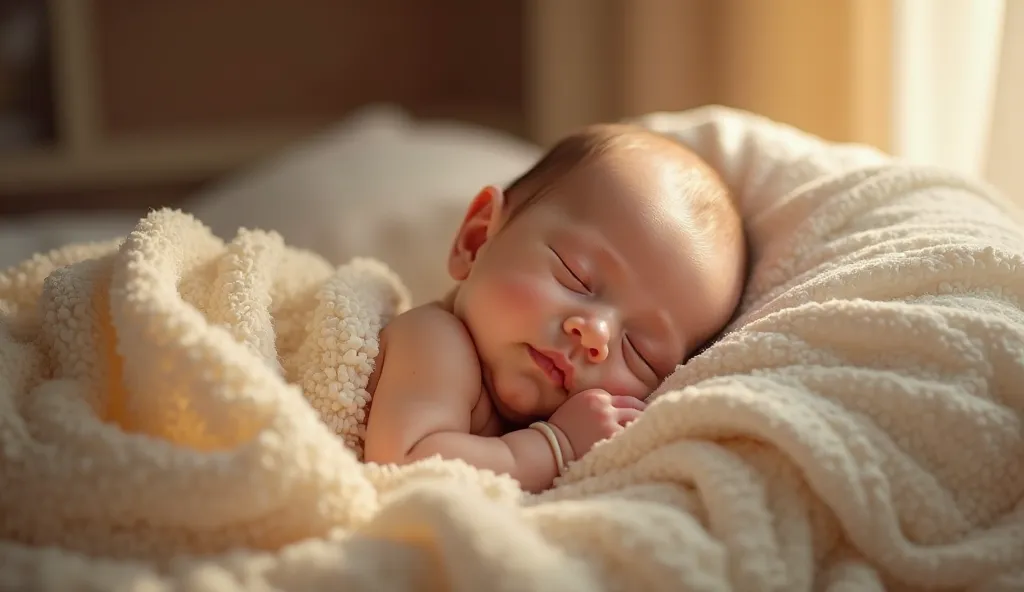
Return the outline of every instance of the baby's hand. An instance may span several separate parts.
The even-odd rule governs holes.
[[[614,396],[601,389],[589,389],[573,396],[560,406],[548,421],[561,430],[571,445],[574,458],[579,459],[590,450],[594,444],[610,437],[622,430],[627,424],[636,419],[647,405],[638,399],[626,396]]]

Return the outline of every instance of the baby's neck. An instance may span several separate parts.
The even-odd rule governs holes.
[[[455,301],[458,289],[457,287],[454,287],[434,303],[447,312],[454,315],[455,313]]]

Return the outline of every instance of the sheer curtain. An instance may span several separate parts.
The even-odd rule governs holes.
[[[892,150],[897,154],[914,161],[948,167],[971,175],[984,177],[1024,204],[1024,167],[1019,162],[1024,149],[1024,112],[1018,106],[1024,103],[1024,2],[1016,0],[895,0],[893,4],[894,46]]]
[[[983,171],[988,179],[1024,206],[1024,111],[1021,107],[1024,103],[1024,3],[1019,0],[1011,0],[1006,3],[1003,20],[1003,28],[999,70],[995,86],[989,138],[987,148],[985,167]]]

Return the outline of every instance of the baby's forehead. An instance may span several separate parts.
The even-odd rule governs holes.
[[[627,211],[686,212],[693,201],[702,201],[704,195],[717,189],[717,181],[707,168],[685,156],[661,152],[648,154],[602,154],[566,173],[552,184],[551,197],[582,214],[589,214]]]
[[[611,244],[625,258],[649,258],[656,251],[668,250],[676,257],[683,251],[690,252],[696,241],[702,242],[707,230],[691,213],[689,208],[681,207],[673,200],[642,195],[627,196],[614,192],[594,192],[580,199],[575,199],[567,195],[555,199],[550,204],[561,214],[557,226],[561,232],[570,232],[586,242]]]

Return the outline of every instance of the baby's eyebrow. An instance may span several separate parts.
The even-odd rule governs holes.
[[[607,237],[601,232],[593,228],[588,227],[575,229],[569,233],[561,234],[561,238],[568,241],[569,245],[595,260],[602,269],[609,271],[618,276],[622,276],[629,269],[625,261],[609,246]]]
[[[614,275],[620,278],[624,276],[625,272],[628,268],[624,260],[616,253],[600,240],[589,244],[589,248],[601,266],[608,270]]]

